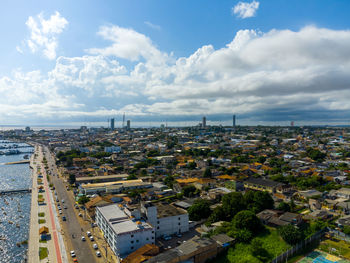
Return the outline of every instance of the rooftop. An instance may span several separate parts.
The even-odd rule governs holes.
[[[124,234],[133,231],[142,231],[143,229],[147,229],[151,230],[152,228],[148,223],[139,221],[134,221],[128,217],[129,216],[124,213],[123,208],[122,208],[115,204],[111,205],[110,205],[102,207],[98,207],[95,209],[98,209],[116,234]]]
[[[185,214],[187,213],[186,211],[180,208],[178,208],[170,204],[159,202],[154,204],[157,208],[158,218],[168,217],[173,216]]]

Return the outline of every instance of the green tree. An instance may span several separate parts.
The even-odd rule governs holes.
[[[74,184],[76,182],[76,178],[75,174],[69,174],[69,184]]]
[[[182,189],[183,195],[187,197],[191,197],[195,196],[196,191],[197,193],[197,188],[196,190],[195,186],[191,185],[186,185],[188,186],[184,186]]]
[[[265,262],[266,262],[269,256],[267,250],[263,248],[263,244],[262,241],[256,238],[252,240],[251,245],[251,251],[252,255],[260,260],[260,261]]]
[[[209,201],[202,199],[197,199],[193,204],[188,210],[189,218],[191,220],[196,221],[200,220],[204,218],[208,218],[211,212],[210,205]]]
[[[253,212],[249,210],[245,210],[238,212],[234,217],[232,223],[234,228],[238,230],[239,229],[246,229],[250,231],[255,234],[259,232],[263,227],[260,220],[257,217],[254,212]]]
[[[203,177],[207,178],[211,178],[212,177],[212,173],[210,168],[206,168],[203,174]]]
[[[294,245],[303,240],[303,235],[302,231],[298,229],[292,225],[287,225],[279,228],[279,231],[280,235],[288,244],[293,245]]]
[[[242,194],[237,192],[231,192],[233,193],[225,194],[222,198],[222,208],[225,215],[227,221],[229,221],[239,212],[245,209],[246,209],[246,204]]]
[[[282,201],[278,206],[277,209],[285,212],[290,212],[291,210],[290,205],[287,203]]]
[[[79,196],[78,203],[83,205],[88,202],[89,202],[90,199],[86,196],[85,195],[80,197]]]

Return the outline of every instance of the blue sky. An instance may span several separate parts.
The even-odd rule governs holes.
[[[213,1],[165,0],[131,1],[8,1],[0,8],[0,93],[0,125],[16,124],[33,125],[87,124],[92,125],[105,122],[107,118],[116,117],[119,121],[124,111],[133,124],[146,125],[168,121],[174,125],[198,122],[206,114],[209,124],[229,124],[233,113],[241,124],[286,124],[293,120],[297,124],[348,124],[350,105],[350,39],[349,22],[350,2],[331,0],[315,1],[307,0]]]

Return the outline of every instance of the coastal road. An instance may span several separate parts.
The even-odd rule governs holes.
[[[85,241],[81,241],[82,231],[82,227],[79,222],[74,209],[74,205],[69,197],[64,184],[61,179],[58,178],[57,169],[56,170],[55,160],[54,160],[46,147],[44,147],[45,155],[49,169],[51,172],[51,181],[54,185],[57,193],[62,210],[62,215],[66,216],[67,221],[60,220],[63,231],[63,234],[69,245],[68,247],[72,247],[76,254],[78,261],[86,263],[103,262],[98,259],[93,253],[92,246],[93,242],[91,242],[87,237],[85,232],[84,235],[87,240]],[[66,200],[62,203],[62,199]],[[64,205],[68,208],[64,209]]]

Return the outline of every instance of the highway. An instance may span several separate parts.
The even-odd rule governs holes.
[[[92,247],[93,242],[89,240],[84,229],[86,229],[89,227],[86,223],[84,227],[79,223],[79,219],[74,210],[74,202],[72,198],[67,191],[66,187],[62,181],[58,176],[57,168],[55,163],[55,159],[51,155],[46,147],[44,147],[45,155],[49,169],[48,169],[51,173],[50,179],[52,184],[53,182],[62,210],[62,214],[60,217],[61,227],[62,225],[63,235],[67,243],[67,250],[71,249],[75,251],[76,257],[78,260],[78,262],[90,263],[99,262],[103,262],[103,260],[95,255],[95,252]],[[84,235],[87,241],[82,241],[80,237]],[[66,216],[67,221],[62,221],[62,216]],[[62,203],[62,199],[66,200]],[[68,208],[64,209],[64,205]],[[70,256],[69,250],[67,254]],[[72,261],[72,258],[69,259]]]

